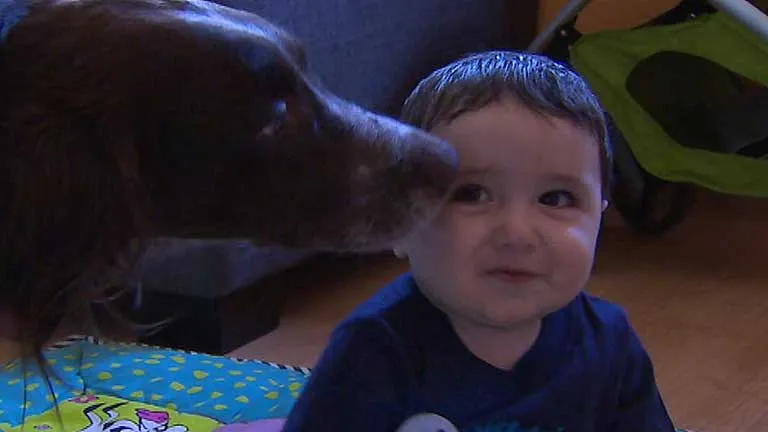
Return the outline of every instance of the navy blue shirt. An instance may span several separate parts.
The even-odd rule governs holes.
[[[583,293],[562,309],[545,317],[537,341],[510,371],[502,371],[477,358],[462,344],[446,316],[421,294],[409,273],[392,282],[364,304],[336,328],[307,385],[288,418],[284,431],[340,431],[394,432],[408,419],[420,413],[434,413],[450,421],[458,431],[605,432],[675,431],[658,392],[650,359],[631,327],[623,310],[617,306]]]

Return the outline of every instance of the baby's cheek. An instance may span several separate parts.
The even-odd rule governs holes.
[[[556,271],[558,267],[567,273],[566,278],[586,279],[591,272],[595,250],[597,232],[590,229],[586,229],[582,227],[572,227],[565,230],[562,236],[553,240],[552,247],[554,258],[554,264]]]
[[[468,248],[467,232],[448,224],[433,224],[420,229],[407,240],[407,249],[411,257],[418,260],[418,264],[428,267],[436,267],[442,272],[451,267],[456,263],[462,262]]]
[[[596,242],[600,225],[599,220],[586,219],[579,222],[564,226],[565,230],[564,240],[574,244],[570,247],[577,248],[581,248],[586,253],[590,255],[594,254]]]

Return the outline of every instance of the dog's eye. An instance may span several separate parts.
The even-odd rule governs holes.
[[[271,110],[269,116],[271,121],[262,128],[259,135],[266,137],[274,137],[284,133],[290,133],[302,130],[307,130],[316,127],[315,117],[308,103],[299,94],[289,94],[272,102]]]
[[[282,131],[289,119],[290,114],[287,105],[285,101],[282,100],[274,102],[271,114],[271,121],[261,129],[259,136],[273,137],[278,135]]]

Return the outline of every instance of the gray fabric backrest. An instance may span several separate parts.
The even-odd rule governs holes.
[[[535,31],[536,1],[484,0],[218,0],[223,4],[256,13],[284,27],[302,40],[306,47],[311,68],[330,90],[371,110],[393,115],[398,113],[400,105],[418,79],[432,70],[468,52],[496,48],[523,49]]]

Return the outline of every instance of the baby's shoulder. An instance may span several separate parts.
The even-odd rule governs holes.
[[[341,332],[350,337],[353,333],[355,337],[376,341],[383,341],[400,346],[410,352],[417,347],[430,343],[436,338],[446,337],[444,318],[439,310],[427,300],[417,287],[409,272],[395,278],[354,310],[336,328],[335,333]]]
[[[623,307],[615,303],[587,293],[581,293],[577,300],[585,315],[606,324],[625,326],[629,323],[626,311]]]
[[[434,307],[425,299],[416,286],[410,273],[406,273],[395,278],[360,305],[346,318],[344,322],[354,322],[383,321],[397,327],[404,326],[408,327],[425,318],[425,313]]]
[[[632,330],[628,316],[625,309],[621,306],[612,302],[587,293],[581,293],[569,306],[571,313],[579,323],[579,326],[587,337],[591,336],[612,344],[620,341],[626,339]]]

